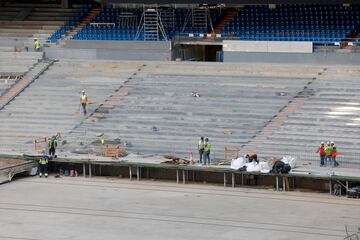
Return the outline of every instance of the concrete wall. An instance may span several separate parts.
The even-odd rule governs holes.
[[[294,42],[288,41],[290,42],[282,41],[247,41],[227,40],[223,40],[223,52],[260,52],[267,53],[265,52],[284,53],[313,53],[313,46],[312,42]]]
[[[224,62],[245,62],[247,63],[252,62],[257,63],[261,62],[282,63],[294,63],[317,64],[341,64],[360,65],[360,53],[349,53],[327,52],[323,52],[315,52],[311,54],[291,53],[256,53],[234,52],[224,52]]]
[[[44,49],[46,57],[53,58],[87,59],[96,59],[119,60],[156,60],[167,61],[171,60],[171,50],[169,42],[155,42],[133,41],[70,41],[63,47],[55,48],[57,47],[47,48]]]

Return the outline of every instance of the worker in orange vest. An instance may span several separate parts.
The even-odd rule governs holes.
[[[335,167],[339,166],[339,164],[336,160],[336,158],[338,154],[338,152],[335,144],[333,143],[335,142],[331,142],[332,150],[331,157],[332,155],[332,160],[334,164],[334,168]]]
[[[87,112],[87,109],[86,109],[88,101],[87,96],[85,92],[85,90],[83,90],[80,97],[80,101],[83,111],[83,112],[85,116]]]
[[[323,142],[322,141],[317,151],[318,154],[319,152],[320,158],[320,165],[321,167],[324,166],[324,162],[326,154],[325,153],[325,143]]]

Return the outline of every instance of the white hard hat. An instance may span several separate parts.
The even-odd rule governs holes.
[[[34,40],[35,40],[39,39],[35,37]]]
[[[329,142],[332,144],[334,144],[334,141]]]
[[[82,90],[82,93],[85,93],[85,90]]]
[[[322,142],[321,141],[321,145],[324,145],[326,143]]]
[[[330,142],[328,140],[327,145],[330,145]]]

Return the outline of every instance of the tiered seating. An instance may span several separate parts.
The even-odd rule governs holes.
[[[137,63],[125,63],[119,64],[107,61],[86,62],[82,61],[74,61],[58,62],[53,65],[13,101],[2,110],[0,112],[0,130],[1,134],[0,143],[0,150],[3,152],[28,152],[33,150],[33,137],[51,136],[59,131],[65,137],[69,137],[69,132],[85,118],[80,111],[79,100],[80,93],[82,89],[86,89],[89,99],[94,103],[89,106],[89,111],[92,111],[120,86],[138,67]],[[78,139],[88,134],[84,133],[77,136]]]
[[[239,10],[239,15],[222,30],[222,35],[239,37],[241,40],[292,41],[311,41],[315,43],[332,43],[340,41],[353,32],[360,23],[360,9],[358,5],[352,5],[348,7],[340,5],[319,5],[314,4],[310,5],[282,5],[276,6],[276,9],[270,9],[266,6],[257,5],[253,6],[247,6]]]
[[[63,35],[72,28],[80,23],[80,22],[84,17],[91,9],[91,5],[85,5],[75,12],[75,13],[68,21],[53,33],[48,37],[48,40],[51,42],[55,42],[60,39],[62,35]]]
[[[111,8],[104,8],[93,20],[92,22],[78,32],[72,39],[81,40],[135,40],[138,29],[143,12],[143,9],[133,9]],[[209,23],[207,27],[193,27],[191,19],[185,25],[189,9],[174,9],[174,27],[167,27],[165,23],[164,28],[168,38],[170,39],[177,35],[188,36],[193,33],[196,36],[208,33],[212,30]],[[119,16],[125,13],[131,13],[136,19],[136,23],[131,25],[126,25],[121,22]],[[213,23],[217,22],[220,19],[221,15],[218,10],[210,10],[210,12]],[[143,40],[144,37],[143,32],[138,36],[137,40]],[[94,23],[109,23],[108,25],[104,24],[94,25]],[[163,37],[160,33],[160,39],[163,40]]]
[[[305,104],[297,111],[291,114],[284,124],[255,149],[263,156],[277,156],[292,155],[304,161],[309,161],[313,159],[318,159],[318,155],[316,151],[321,141],[334,141],[338,148],[339,154],[338,158],[343,167],[353,164],[359,165],[359,161],[360,141],[358,137],[360,133],[359,128],[360,121],[359,117],[360,109],[359,99],[360,95],[360,85],[354,69],[346,70],[341,70],[337,69],[329,70],[328,76],[323,79],[316,80],[309,88],[314,89],[314,95],[305,100]]]
[[[1,46],[9,46],[21,48],[25,46],[32,50],[33,46],[33,38],[36,37],[40,39],[44,43],[47,39],[49,35],[62,25],[70,18],[73,16],[75,9],[63,9],[58,6],[60,5],[50,4],[40,4],[36,5],[22,4],[8,4],[0,8],[1,15],[0,28],[0,40]]]

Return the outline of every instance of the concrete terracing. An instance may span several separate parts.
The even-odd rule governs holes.
[[[104,101],[114,90],[120,86],[129,75],[137,69],[137,63],[123,63],[121,64],[109,62],[87,62],[61,61],[56,63],[52,66],[13,101],[0,112],[1,125],[0,130],[2,134],[0,148],[2,152],[30,152],[34,149],[32,142],[35,137],[50,136],[55,135],[58,131],[66,138],[69,131],[84,120],[84,116],[80,111],[79,100],[81,90],[85,89],[92,104],[89,105],[89,111],[91,111]]]

